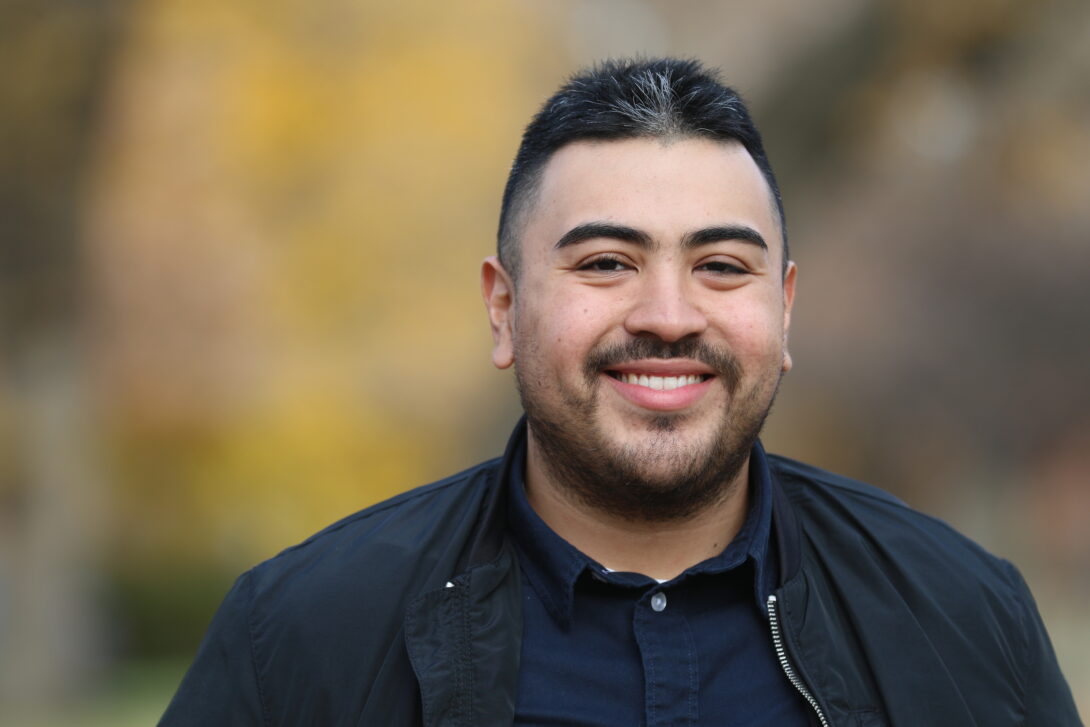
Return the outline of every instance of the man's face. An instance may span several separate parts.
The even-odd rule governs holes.
[[[538,453],[553,476],[586,502],[631,517],[662,519],[681,517],[722,495],[742,465],[770,407],[782,373],[791,366],[785,345],[795,278],[793,263],[782,273],[782,238],[768,185],[742,145],[694,138],[677,141],[635,140],[572,143],[560,149],[545,167],[538,192],[523,221],[520,274],[516,288],[494,258],[485,262],[483,285],[495,336],[494,361],[500,368],[514,364],[530,427],[531,456]]]

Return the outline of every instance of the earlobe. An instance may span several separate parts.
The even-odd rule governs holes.
[[[515,360],[513,346],[512,323],[512,313],[514,302],[514,288],[512,280],[496,256],[490,256],[483,261],[481,271],[481,290],[488,313],[493,340],[492,361],[497,368],[504,369],[512,366]]]

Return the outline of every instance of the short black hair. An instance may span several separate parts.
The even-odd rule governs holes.
[[[548,159],[562,146],[580,140],[621,140],[635,138],[704,138],[741,143],[752,157],[769,186],[777,211],[784,245],[783,262],[785,270],[788,258],[786,223],[780,191],[757,130],[739,93],[720,82],[716,74],[695,60],[664,58],[654,59],[608,60],[572,76],[543,106],[527,126],[508,177],[502,201],[498,234],[498,257],[510,274],[517,279],[520,262],[518,235],[522,217],[530,205]]]

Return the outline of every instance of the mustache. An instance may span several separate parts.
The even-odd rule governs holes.
[[[634,360],[654,358],[659,359],[686,358],[699,361],[707,366],[727,385],[728,391],[733,392],[741,377],[741,367],[736,357],[728,351],[719,350],[697,338],[687,338],[671,342],[656,338],[646,337],[615,344],[604,344],[590,351],[585,366],[585,372],[588,382],[596,382],[599,372]]]

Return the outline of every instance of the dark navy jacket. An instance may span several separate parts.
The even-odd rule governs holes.
[[[505,533],[506,481],[513,451],[525,443],[525,424],[519,424],[504,457],[399,496],[344,519],[241,576],[218,611],[192,665],[160,724],[164,727],[329,725],[366,726],[481,727],[512,724],[522,628],[517,558]],[[992,556],[938,520],[920,514],[877,489],[783,458],[768,456],[773,490],[773,530],[782,574],[773,610],[786,668],[815,703],[815,722],[841,726],[999,727],[1007,725],[1070,727],[1081,723],[1029,590],[1012,564]]]

